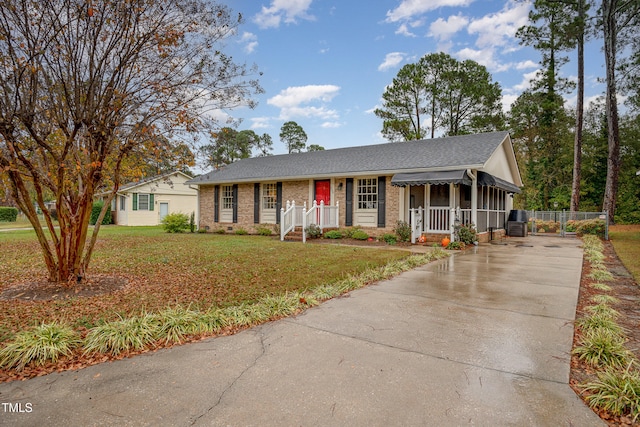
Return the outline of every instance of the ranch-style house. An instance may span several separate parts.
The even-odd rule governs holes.
[[[232,231],[240,227],[250,232],[260,225],[277,224],[283,236],[294,227],[314,223],[324,228],[360,226],[372,236],[393,232],[399,220],[411,223],[414,240],[421,235],[432,241],[451,234],[455,224],[474,224],[482,241],[504,233],[508,215],[513,206],[513,193],[519,193],[522,182],[509,132],[486,133],[404,142],[391,143],[243,159],[187,181],[186,185],[198,187],[198,224],[202,229]]]

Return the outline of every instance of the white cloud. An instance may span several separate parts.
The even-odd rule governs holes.
[[[267,100],[267,104],[280,108],[280,118],[285,120],[295,117],[318,117],[328,121],[339,118],[337,111],[327,108],[325,104],[329,102],[338,94],[340,87],[333,85],[308,85],[306,86],[290,87],[281,91],[279,94]],[[307,104],[321,104],[320,106],[310,105]]]
[[[475,0],[403,0],[398,7],[393,10],[388,11],[386,21],[389,22],[396,22],[410,19],[418,15],[444,7],[465,7],[472,3]]]
[[[267,117],[254,117],[256,118],[251,118],[252,124],[250,127],[252,129],[263,129],[270,128],[271,126],[270,121],[271,119]]]
[[[487,47],[505,46],[514,43],[517,29],[529,23],[528,15],[530,7],[530,2],[520,2],[508,1],[501,11],[487,15],[479,19],[472,20],[468,29],[469,34],[477,34],[478,36],[475,45],[482,48]]]
[[[333,121],[334,122],[326,122],[322,123],[321,127],[324,128],[338,128],[343,126],[343,124],[342,123]]]
[[[523,70],[527,69],[536,68],[538,67],[538,64],[537,64],[531,60],[526,60],[516,64],[515,67],[518,70]]]
[[[415,37],[417,36],[408,29],[408,25],[405,23],[403,23],[395,32],[395,34],[402,35],[409,37]]]
[[[258,45],[257,37],[255,34],[248,32],[244,32],[241,37],[239,41],[239,43],[244,45],[244,51],[247,53],[253,53]]]
[[[378,66],[378,71],[385,71],[391,68],[397,67],[404,59],[405,54],[401,52],[392,52],[387,54],[383,63]]]
[[[429,36],[435,37],[442,41],[449,40],[456,33],[467,26],[469,22],[468,18],[459,14],[457,15],[452,15],[446,20],[439,18],[430,25]]]
[[[260,12],[254,16],[253,21],[261,28],[275,28],[279,27],[281,22],[288,23],[296,23],[297,19],[314,20],[314,16],[308,14],[307,12],[310,7],[313,0],[272,0],[270,7],[263,6]]]

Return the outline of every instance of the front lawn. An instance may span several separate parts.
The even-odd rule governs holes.
[[[610,227],[609,234],[611,242],[618,256],[624,265],[634,277],[636,283],[640,283],[640,263],[637,261],[640,260],[640,225],[618,225]]]
[[[289,291],[298,291],[336,282],[344,278],[407,256],[407,251],[281,242],[273,237],[202,234],[166,234],[158,227],[128,227],[108,226],[101,230],[89,273],[91,277],[112,276],[127,279],[125,289],[96,296],[36,301],[20,299],[20,288],[29,289],[26,285],[44,280],[46,271],[33,230],[0,232],[0,294],[10,288],[15,299],[0,299],[0,343],[11,339],[18,331],[44,323],[58,321],[81,331],[105,322],[139,315],[143,312],[155,313],[169,307],[181,306],[199,310],[206,310],[213,306],[224,308],[253,302],[265,295],[279,295]]]

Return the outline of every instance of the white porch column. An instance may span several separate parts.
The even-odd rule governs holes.
[[[449,188],[450,192],[449,197],[450,206],[449,204],[450,212],[450,240],[454,242],[454,229],[453,227],[455,219],[456,211],[456,191],[454,183],[449,183]]]
[[[477,206],[478,202],[477,174],[475,174],[469,169],[466,173],[472,178],[471,191],[471,221],[477,228],[478,222],[478,210]]]

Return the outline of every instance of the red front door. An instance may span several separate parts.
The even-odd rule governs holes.
[[[323,200],[325,206],[330,205],[331,201],[330,197],[331,189],[331,184],[330,180],[324,180],[320,181],[315,181],[315,199],[319,206]]]

